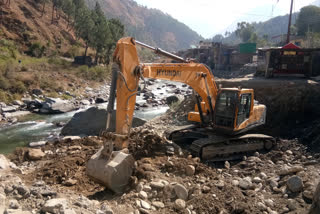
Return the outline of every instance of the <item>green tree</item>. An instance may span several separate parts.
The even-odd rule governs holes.
[[[244,42],[249,42],[251,40],[253,42],[257,39],[257,35],[255,34],[255,30],[253,26],[249,23],[245,22],[241,22],[237,24],[237,28],[235,32],[238,37]]]
[[[71,0],[64,0],[62,4],[62,9],[67,16],[68,28],[71,22],[71,18],[74,17],[75,13],[75,5],[73,1]]]
[[[91,12],[87,7],[83,7],[78,10],[76,19],[75,20],[75,26],[76,34],[81,38],[84,40],[86,46],[84,56],[86,56],[88,48],[93,46],[94,42],[94,34],[95,26],[94,21],[93,21]]]
[[[307,6],[302,8],[299,15],[297,20],[296,25],[298,29],[298,35],[306,35],[307,32],[320,32],[320,7],[314,6]]]

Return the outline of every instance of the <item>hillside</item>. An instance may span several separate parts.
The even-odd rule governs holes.
[[[47,4],[45,9],[45,13],[41,17],[42,6],[40,9],[40,4],[36,4],[34,1],[26,0],[21,0],[17,1],[11,1],[10,7],[0,6],[0,38],[4,38],[15,42],[20,50],[25,51],[34,43],[39,42],[48,49],[54,50],[59,53],[65,53],[72,45],[76,43],[75,35],[73,31],[67,28],[67,23],[65,19],[61,18],[53,24],[51,22],[51,5]]]
[[[264,22],[254,23],[253,24],[259,36],[267,35],[270,37],[269,38],[283,34],[287,34],[288,26],[289,15],[288,14],[283,16],[278,16],[273,18],[269,20]],[[299,13],[294,13],[292,16],[292,24],[293,26],[296,22]]]
[[[89,7],[93,8],[96,2],[99,2],[105,13],[108,18],[118,18],[125,24],[126,28],[127,34],[134,37],[142,42],[158,46],[169,51],[174,51],[189,48],[191,44],[197,43],[203,38],[184,24],[157,9],[151,9],[138,5],[134,0],[87,0]]]

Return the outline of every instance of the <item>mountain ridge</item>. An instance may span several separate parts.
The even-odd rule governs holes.
[[[134,37],[142,42],[162,48],[169,51],[175,51],[189,48],[191,44],[196,44],[204,38],[186,25],[161,11],[157,9],[149,8],[140,5],[136,2],[132,0],[120,0],[116,1],[112,0],[86,0],[89,7],[93,8],[97,2],[100,4],[107,18],[118,18],[124,23],[128,36]]]

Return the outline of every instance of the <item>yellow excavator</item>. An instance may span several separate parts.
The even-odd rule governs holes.
[[[215,82],[213,74],[210,68],[205,65],[189,60],[180,57],[160,49],[152,47],[137,41],[129,37],[120,39],[118,42],[113,56],[114,62],[118,64],[120,68],[120,72],[114,71],[113,73],[108,111],[107,130],[110,125],[111,117],[114,107],[115,97],[117,102],[116,109],[116,125],[114,137],[116,150],[128,147],[130,143],[125,136],[129,134],[133,117],[140,79],[148,78],[180,82],[189,85],[194,91],[196,95],[196,104],[194,112],[188,112],[188,120],[195,123],[177,130],[172,130],[167,137],[168,139],[178,143],[192,143],[189,148],[193,155],[198,155],[202,160],[218,161],[226,159],[237,159],[245,153],[264,149],[268,150],[271,149],[274,143],[274,139],[270,136],[259,134],[242,134],[256,127],[265,124],[266,118],[266,106],[261,104],[254,100],[254,93],[253,89],[232,88],[218,88]],[[178,63],[140,63],[137,52],[137,45],[153,50],[156,53],[170,58]]]
[[[188,113],[188,120],[192,123],[177,130],[171,130],[167,138],[176,143],[190,143],[189,149],[194,156],[198,156],[205,161],[217,161],[237,159],[248,153],[260,150],[270,150],[275,143],[273,137],[260,134],[244,134],[253,128],[264,124],[266,120],[266,106],[254,101],[254,89],[230,88],[218,88],[215,82],[213,73],[206,65],[185,59],[160,49],[149,46],[129,37],[120,39],[117,44],[113,57],[114,62],[120,67],[120,71],[113,67],[109,101],[107,111],[107,119],[106,130],[102,135],[109,139],[105,144],[89,161],[87,165],[87,175],[116,192],[122,191],[130,178],[134,165],[134,159],[128,152],[124,152],[130,145],[129,135],[133,118],[140,79],[150,78],[184,83],[190,86],[194,91],[196,102],[194,111]],[[177,63],[140,63],[137,52],[137,45],[150,49],[156,53],[170,58]],[[115,130],[112,117],[116,101],[116,111]]]

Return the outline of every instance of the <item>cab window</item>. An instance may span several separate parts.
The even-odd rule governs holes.
[[[242,94],[240,98],[239,107],[238,105],[238,110],[237,125],[239,125],[243,122],[248,119],[250,115],[251,105],[251,99],[252,95],[250,94]]]

